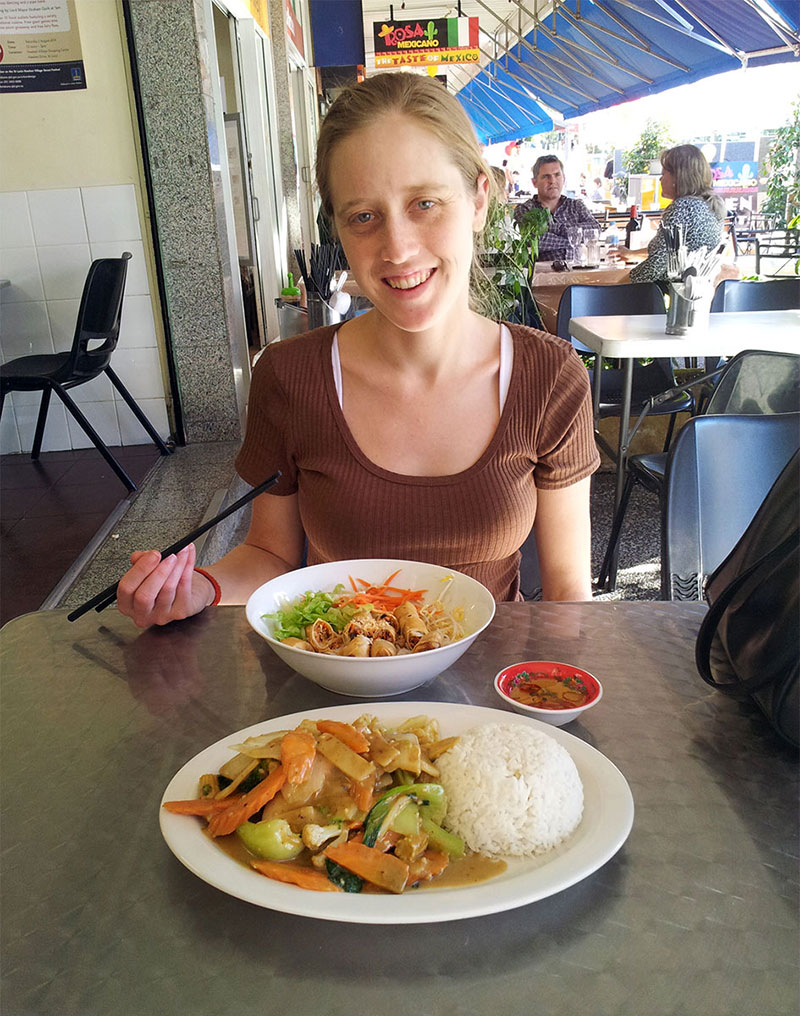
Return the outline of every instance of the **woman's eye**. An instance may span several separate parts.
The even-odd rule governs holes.
[[[432,199],[424,199],[418,202],[418,206],[423,210],[427,210],[433,207],[435,203]]]
[[[372,214],[368,212],[361,212],[354,215],[353,221],[357,224],[368,224],[372,218]]]

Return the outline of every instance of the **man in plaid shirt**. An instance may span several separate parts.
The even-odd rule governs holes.
[[[565,182],[562,162],[554,155],[544,155],[536,160],[532,172],[532,180],[537,192],[535,196],[516,207],[513,220],[517,223],[524,214],[534,208],[545,207],[551,212],[552,218],[547,232],[539,241],[538,261],[566,260],[569,247],[566,230],[573,226],[588,226],[599,229],[598,221],[579,199],[571,199],[562,195]]]

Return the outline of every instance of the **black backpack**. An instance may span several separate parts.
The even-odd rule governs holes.
[[[702,622],[696,644],[696,662],[700,675],[709,685],[736,698],[752,698],[760,707],[780,736],[794,746],[800,745],[800,528],[800,457],[797,452],[782,471],[735,548],[708,579],[705,593],[711,607]]]

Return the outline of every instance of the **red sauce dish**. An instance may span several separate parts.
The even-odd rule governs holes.
[[[568,664],[551,661],[525,661],[505,668],[497,674],[494,683],[498,695],[517,712],[534,717],[552,725],[562,725],[569,722],[600,701],[602,694],[602,685],[594,676],[582,669]]]

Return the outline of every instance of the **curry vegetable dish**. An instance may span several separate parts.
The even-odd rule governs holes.
[[[392,584],[399,573],[395,572],[381,585],[375,586],[362,579],[350,578],[350,590],[340,584],[331,592],[307,592],[301,600],[264,618],[278,622],[274,637],[282,643],[305,651],[352,657],[385,657],[434,649],[461,639],[466,633],[463,628],[463,608],[448,609],[444,602],[449,591],[450,578],[437,598],[430,602],[424,600],[427,590],[404,589]]]
[[[455,737],[441,739],[438,721],[419,715],[391,729],[369,714],[349,723],[332,720],[303,720],[295,729],[261,734],[231,747],[236,753],[217,773],[201,776],[196,800],[166,802],[163,807],[172,812],[204,819],[206,833],[251,867],[272,879],[319,891],[380,891],[398,893],[438,878],[467,851],[461,839],[443,827],[447,804],[444,789],[438,781],[437,758],[459,740]],[[496,868],[464,881],[475,881],[498,873]]]

